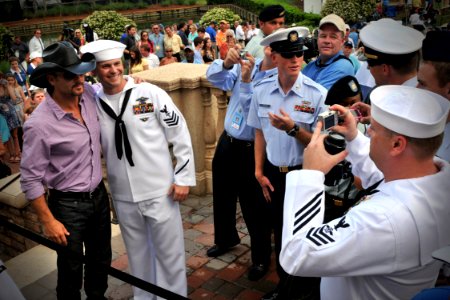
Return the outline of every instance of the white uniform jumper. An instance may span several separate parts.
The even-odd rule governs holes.
[[[133,89],[122,119],[125,123],[132,151],[132,156],[135,166],[131,167],[125,155],[119,161],[115,146],[115,121],[104,112],[98,100],[97,105],[101,128],[101,139],[103,151],[107,163],[108,179],[119,221],[122,235],[127,249],[131,272],[135,276],[186,297],[187,289],[184,244],[182,222],[178,203],[166,195],[172,183],[182,186],[195,186],[195,173],[193,153],[189,131],[184,118],[165,91],[148,83],[135,84],[130,77],[118,100],[114,96],[109,99],[101,89],[96,96],[105,101],[118,115],[124,99],[125,91]],[[134,299],[146,299],[155,298],[150,293],[134,288]],[[169,144],[173,144],[173,153],[177,161],[174,168],[169,150]]]
[[[288,174],[286,189],[282,250],[280,258],[283,268],[290,274],[306,276],[322,276],[321,289],[321,299],[410,299],[422,289],[433,287],[442,263],[433,259],[430,253],[450,243],[450,200],[446,188],[450,174],[449,164],[437,158],[434,163],[441,169],[438,173],[418,178],[381,182],[374,193],[352,209],[343,217],[322,225],[324,206],[323,184],[324,176],[322,172],[310,170],[293,171]],[[349,155],[348,160],[352,163],[354,175],[361,177],[365,187],[381,179],[382,175],[368,156],[369,139],[358,133],[358,137],[348,144]]]

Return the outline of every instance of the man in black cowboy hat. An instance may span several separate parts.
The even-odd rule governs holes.
[[[53,241],[62,246],[58,253],[58,272],[57,295],[58,299],[80,299],[80,290],[82,286],[83,272],[82,254],[85,247],[85,265],[84,288],[88,299],[105,299],[104,294],[107,288],[107,268],[111,262],[111,237],[109,200],[103,183],[100,156],[100,127],[97,117],[94,96],[95,91],[93,87],[84,83],[84,74],[96,68],[94,55],[86,54],[80,60],[71,44],[60,42],[49,46],[43,52],[44,63],[37,67],[31,76],[30,81],[33,85],[47,89],[46,100],[41,103],[24,126],[24,142],[21,166],[21,184],[27,198],[31,203],[44,227],[44,233]],[[45,188],[48,188],[48,205],[45,198]]]

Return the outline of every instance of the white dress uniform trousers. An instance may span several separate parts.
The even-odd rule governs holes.
[[[193,153],[189,132],[184,118],[166,92],[156,86],[146,83],[136,84],[129,78],[120,98],[112,96],[110,100],[101,89],[97,95],[118,114],[123,102],[126,89],[133,89],[122,119],[125,124],[132,151],[132,157],[135,165],[131,167],[125,155],[119,160],[116,152],[114,131],[115,121],[103,111],[99,102],[97,107],[101,126],[102,146],[107,164],[108,178],[124,241],[126,245],[131,272],[135,276],[183,296],[187,296],[187,286],[183,231],[179,205],[166,195],[172,183],[182,186],[195,186],[195,171]],[[134,287],[134,300],[157,299],[154,296]],[[174,168],[168,147],[170,142],[173,146],[173,153],[177,161]]]

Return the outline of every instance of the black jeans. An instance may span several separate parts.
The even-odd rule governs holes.
[[[85,250],[84,288],[88,299],[105,299],[104,294],[107,288],[108,268],[110,266],[112,257],[111,244],[110,207],[108,196],[103,182],[100,182],[92,199],[72,194],[66,196],[59,193],[50,191],[48,201],[49,208],[53,214],[66,228],[70,235],[66,236],[68,243],[67,248],[58,252],[57,265],[58,269],[57,298],[67,300],[78,299],[82,298],[80,293],[83,279],[83,264],[82,257],[84,244]]]
[[[275,247],[277,268],[277,273],[279,277],[278,290],[279,288],[279,299],[291,300],[296,299],[320,299],[320,278],[316,277],[307,277],[293,276],[286,273],[283,269],[280,263],[279,258],[282,246],[283,211],[284,207],[284,200],[286,185],[286,179],[287,173],[283,173],[279,171],[279,168],[273,165],[266,159],[264,167],[264,174],[270,181],[274,188],[274,192],[270,191],[271,201],[269,205],[273,224],[274,232]]]
[[[232,138],[231,139],[224,130],[218,142],[212,164],[213,182],[213,200],[215,243],[220,246],[225,247],[232,246],[239,243],[240,239],[236,227],[236,211],[237,201],[239,200],[243,217],[247,226],[251,241],[251,254],[253,263],[269,265],[271,252],[271,228],[269,218],[268,205],[262,195],[262,191],[254,175],[255,170],[254,159],[254,143]]]

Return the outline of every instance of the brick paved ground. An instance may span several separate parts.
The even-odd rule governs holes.
[[[251,264],[249,247],[250,241],[246,227],[239,210],[237,216],[237,227],[241,237],[241,244],[232,249],[232,251],[217,258],[208,258],[205,251],[214,244],[212,208],[212,196],[201,197],[191,196],[181,206],[185,237],[186,258],[188,278],[188,298],[193,299],[243,299],[247,300],[258,299],[276,286],[277,277],[274,267],[274,260],[268,274],[259,281],[254,282],[247,279],[247,269]],[[128,260],[121,236],[113,238],[112,244],[114,252],[114,260],[112,265],[116,268],[128,272]],[[109,300],[130,299],[133,293],[130,286],[116,279],[110,280],[109,289],[107,293]]]
[[[249,247],[250,240],[246,226],[238,207],[236,218],[237,227],[241,240],[241,244],[235,247],[229,252],[216,258],[211,258],[206,255],[207,249],[214,244],[213,211],[212,196],[199,197],[191,195],[180,207],[183,219],[188,283],[188,298],[193,299],[212,299],[217,300],[238,299],[247,300],[260,299],[261,296],[275,288],[278,278],[275,270],[274,253],[272,257],[271,269],[263,278],[256,282],[247,280],[247,272],[251,262]],[[55,289],[56,285],[57,272],[56,270],[20,290],[27,300],[45,300],[56,299]],[[112,238],[113,259],[112,266],[122,271],[129,272],[128,265],[128,259],[121,235]],[[130,285],[110,276],[107,297],[112,300],[125,300],[132,299],[132,289]],[[18,164],[11,164],[14,173],[18,171]]]

